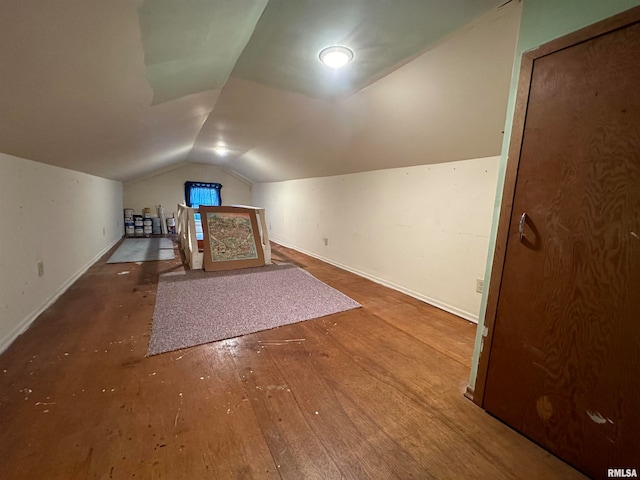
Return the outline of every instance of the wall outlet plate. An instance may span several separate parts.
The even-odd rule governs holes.
[[[41,277],[44,275],[44,266],[43,261],[38,261],[37,264],[38,272],[38,276]]]
[[[478,278],[476,282],[476,292],[481,293],[483,293],[484,287],[484,279]]]

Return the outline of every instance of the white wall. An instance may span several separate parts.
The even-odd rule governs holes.
[[[319,178],[270,183],[253,184],[253,204],[265,207],[270,237],[276,242],[310,254],[397,289],[473,321],[477,321],[481,295],[476,292],[476,280],[484,275],[497,177],[499,156],[478,159]],[[328,246],[324,245],[323,238],[328,238]]]
[[[163,205],[166,216],[170,217],[175,211],[177,214],[177,203],[185,203],[184,192],[184,182],[189,181],[220,183],[223,185],[221,192],[223,205],[238,204],[247,205],[251,203],[251,183],[228,170],[217,166],[201,164],[189,164],[180,165],[176,168],[145,178],[125,183],[123,189],[123,203],[125,208],[132,208],[139,214],[145,206],[151,208],[154,216],[156,215],[156,205]]]
[[[122,183],[0,153],[0,210],[2,214],[2,244],[0,248],[0,352],[4,350],[19,334],[87,268],[121,238],[123,230],[122,211]],[[41,260],[44,264],[44,275],[39,278],[37,264]]]

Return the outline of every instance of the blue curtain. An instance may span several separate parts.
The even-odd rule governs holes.
[[[221,206],[221,191],[222,185],[218,183],[185,182],[185,199],[187,206],[197,208],[200,206]]]

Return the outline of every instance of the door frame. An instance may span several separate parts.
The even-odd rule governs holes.
[[[484,320],[484,331],[475,384],[472,397],[474,403],[484,408],[484,397],[488,370],[490,361],[496,315],[499,301],[514,199],[529,98],[529,93],[535,60],[561,50],[640,22],[640,5],[556,39],[523,53],[520,68],[512,126],[498,226]]]

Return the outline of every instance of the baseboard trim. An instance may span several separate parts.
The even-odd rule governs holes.
[[[474,388],[469,385],[467,385],[466,389],[463,395],[465,397],[473,402],[474,400]]]
[[[47,299],[34,311],[26,317],[4,338],[0,340],[0,354],[6,350],[20,335],[26,331],[39,315],[45,311],[49,307],[82,275],[101,257],[122,239],[121,237],[112,242],[68,279],[66,280],[54,294]]]
[[[402,286],[363,271],[359,270],[306,250],[289,244],[278,239],[271,238],[272,242],[305,254],[372,281],[400,292],[417,299],[462,318],[472,323],[478,324],[478,316],[458,308],[439,301],[418,292],[413,291]]]

